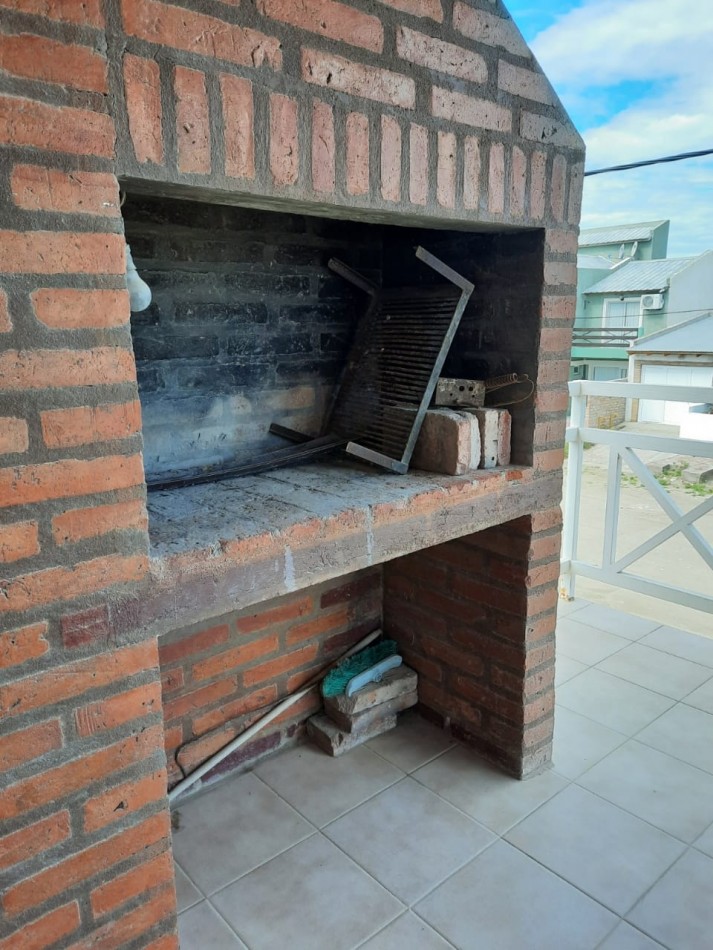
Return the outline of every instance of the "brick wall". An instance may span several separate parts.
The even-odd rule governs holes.
[[[406,660],[419,672],[419,700],[422,708],[459,738],[519,778],[539,769],[550,760],[554,710],[554,631],[558,581],[561,514],[558,508],[536,513],[390,562],[384,567],[384,630],[398,641]]]
[[[363,217],[408,226],[455,222],[545,229],[543,303],[532,308],[539,336],[533,455],[534,476],[548,498],[558,489],[583,161],[582,144],[502,6],[483,0],[371,0],[358,6],[329,0],[307,0],[298,6],[277,0],[238,4],[146,0],[0,0],[0,454],[0,663],[0,765],[3,769],[0,947],[176,947],[174,890],[170,870],[161,702],[155,629],[113,608],[120,602],[145,603],[162,566],[149,564],[134,354],[130,337],[118,179],[137,191],[335,216]],[[519,616],[526,657],[540,634],[533,592]],[[519,722],[526,769],[541,754]],[[518,742],[505,736],[507,759]]]
[[[314,675],[381,624],[381,568],[361,572],[247,609],[178,631],[160,639],[159,649],[170,784],[181,779],[268,711],[277,702],[298,689]],[[316,688],[274,721],[257,738],[228,757],[206,776],[205,782],[244,763],[254,763],[258,757],[300,737],[305,720],[320,708],[320,697]]]

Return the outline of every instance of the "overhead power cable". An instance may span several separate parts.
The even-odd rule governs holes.
[[[654,159],[640,161],[592,170],[584,172],[584,177],[625,170],[666,163],[670,163],[713,154],[713,148],[709,149],[677,154]]]

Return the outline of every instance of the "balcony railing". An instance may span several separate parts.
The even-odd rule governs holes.
[[[638,338],[639,332],[638,328],[627,327],[597,326],[588,327],[575,325],[573,332],[573,345],[584,347],[609,347],[628,348],[629,344]]]
[[[579,575],[688,607],[713,613],[713,592],[701,593],[653,580],[626,570],[632,565],[676,535],[681,534],[690,544],[692,557],[701,557],[707,566],[713,571],[713,547],[694,523],[713,510],[713,494],[688,511],[682,511],[674,498],[656,479],[636,452],[644,450],[709,459],[713,459],[713,442],[631,432],[608,430],[585,426],[586,404],[588,396],[621,397],[691,403],[711,403],[711,388],[601,382],[570,382],[569,389],[571,401],[571,422],[566,434],[569,451],[566,480],[561,572],[561,597],[573,599],[576,579]],[[599,565],[578,559],[578,549],[583,467],[585,442],[609,446],[608,477],[603,530],[603,546]],[[627,464],[640,483],[645,487],[671,522],[620,557],[617,553],[623,462]]]

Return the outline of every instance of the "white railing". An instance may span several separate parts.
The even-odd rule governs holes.
[[[678,533],[684,536],[712,571],[710,589],[713,590],[713,548],[694,523],[713,509],[713,494],[687,512],[683,512],[672,497],[656,479],[636,453],[637,450],[668,452],[680,455],[713,459],[713,442],[601,429],[585,426],[587,396],[625,397],[629,399],[649,399],[691,403],[709,403],[713,401],[713,391],[709,388],[602,382],[570,382],[569,389],[571,400],[571,423],[565,435],[569,447],[565,497],[560,592],[562,597],[572,600],[578,575],[707,612],[713,613],[713,594],[705,594],[661,583],[627,571],[630,566]],[[597,565],[578,559],[577,547],[585,443],[609,445],[608,476],[601,563]],[[622,465],[624,461],[668,516],[671,523],[621,557],[617,557]]]

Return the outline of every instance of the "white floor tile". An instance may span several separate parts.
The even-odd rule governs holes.
[[[689,950],[710,950],[713,943],[713,859],[695,850],[689,850],[663,877],[627,916],[628,920],[668,947]]]
[[[711,677],[710,669],[672,655],[666,654],[637,642],[598,663],[598,669],[674,699],[681,700]]]
[[[332,758],[312,745],[303,745],[265,761],[254,772],[298,811],[317,826],[322,827],[403,777],[405,773],[363,745],[340,757]]]
[[[566,780],[551,770],[546,770],[538,775],[523,781],[509,777],[462,747],[456,747],[414,773],[414,778],[496,833],[500,835],[565,786]]]
[[[691,633],[666,626],[661,626],[643,638],[641,642],[645,645],[708,667],[713,669],[713,638]]]
[[[564,618],[557,626],[556,640],[558,653],[589,666],[597,663],[627,646],[630,641],[622,637],[586,625],[578,621],[581,611],[572,618]]]
[[[662,945],[652,940],[644,934],[627,923],[622,921],[599,947],[598,950],[660,950]]]
[[[649,633],[659,626],[658,622],[630,614],[599,604],[589,603],[582,610],[577,612],[577,621],[631,640],[637,640]]]
[[[711,857],[713,857],[713,824],[695,841],[695,847],[709,855]]]
[[[181,820],[180,829],[173,834],[173,849],[176,860],[204,893],[208,895],[314,832],[311,826],[251,772],[234,778],[225,779],[206,793],[188,801],[180,807]]]
[[[562,686],[557,692],[557,700],[560,705],[596,721],[614,730],[632,736],[672,706],[673,700],[596,669],[589,669]]]
[[[626,736],[566,708],[562,706],[556,706],[553,746],[553,768],[560,774],[572,780],[576,778],[627,740]]]
[[[493,834],[411,778],[406,778],[328,826],[324,832],[330,839],[404,903],[412,904],[461,866],[497,839]]]
[[[559,652],[555,662],[555,687],[559,686],[573,678],[580,673],[588,669],[587,665],[571,658]]]
[[[614,926],[617,918],[600,905],[513,847],[501,840],[450,878],[416,906],[416,912],[461,950],[514,950],[519,947],[531,950],[551,950],[556,947],[571,950],[592,950]]]
[[[413,913],[409,911],[390,924],[378,934],[360,946],[359,950],[451,950],[452,945],[446,941],[422,920]]]
[[[252,950],[349,950],[370,937],[403,912],[404,906],[323,836],[317,834],[245,876],[212,898],[214,904]]]
[[[674,862],[686,847],[683,843],[582,788],[569,786],[508,832],[507,840],[618,914],[625,914],[646,891]]]
[[[713,773],[713,715],[680,703],[667,712],[640,733],[637,737],[639,741],[706,771]]]
[[[420,767],[456,744],[447,733],[414,712],[408,712],[400,716],[397,727],[367,743],[367,747],[389,761],[398,768],[408,773]]]
[[[632,740],[613,752],[578,779],[577,783],[635,815],[674,836],[689,843],[695,840],[713,820],[713,776],[636,741]]]
[[[175,874],[177,901],[177,908],[179,913],[200,902],[204,898],[201,893],[190,880],[180,867],[176,863],[175,868]]]
[[[557,618],[568,616],[588,605],[591,602],[581,599],[576,599],[569,601],[563,599],[559,599],[557,605]]]
[[[683,701],[687,705],[700,709],[710,714],[713,714],[713,678],[712,678],[688,695]]]
[[[237,937],[226,923],[207,901],[203,902],[178,915],[178,929],[180,945],[180,950],[237,950],[247,950],[245,944]]]

